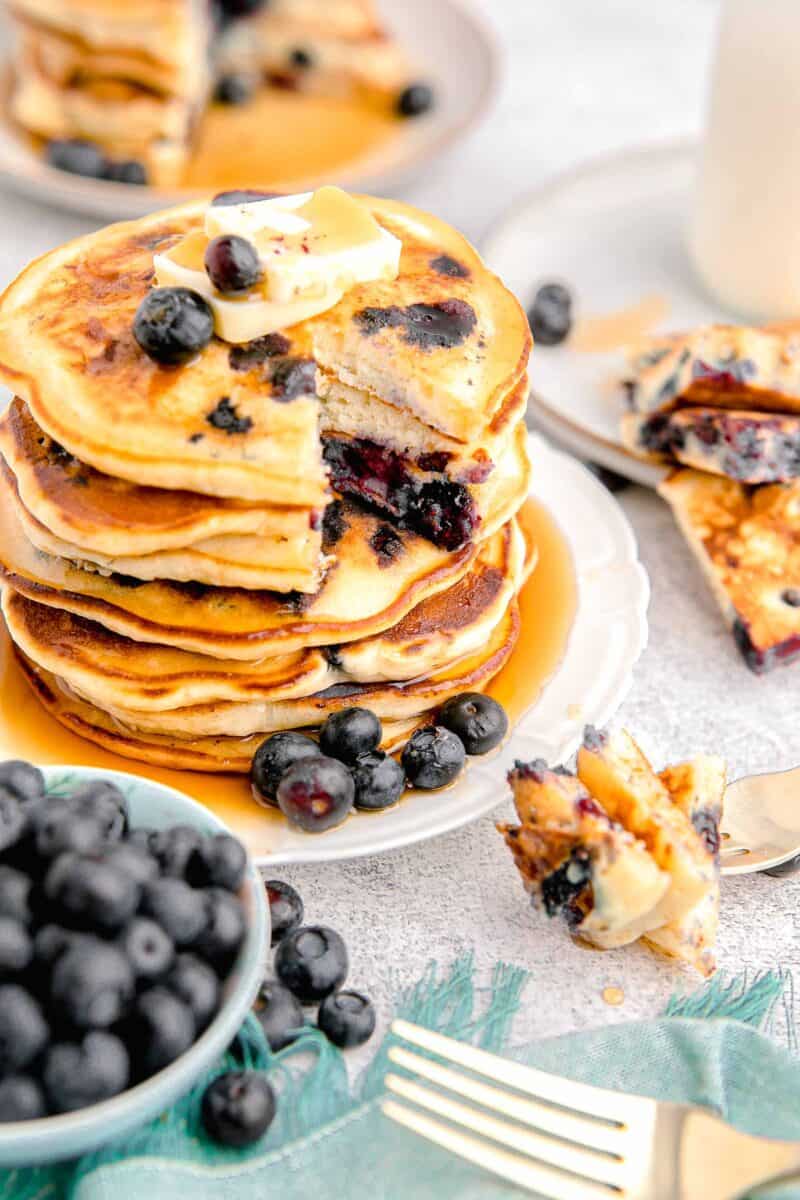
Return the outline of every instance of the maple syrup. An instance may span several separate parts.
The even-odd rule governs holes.
[[[640,342],[659,324],[664,321],[669,312],[669,302],[662,295],[650,294],[635,304],[611,313],[584,318],[577,323],[568,343],[570,349],[586,353],[602,353],[615,351]]]
[[[69,732],[43,709],[25,680],[4,628],[0,637],[0,758],[23,758],[39,764],[80,765],[125,771],[161,782],[199,799],[236,832],[256,858],[268,855],[285,823],[281,813],[253,801],[247,777],[172,770],[153,766],[113,754]],[[521,634],[509,661],[487,689],[505,708],[513,725],[530,709],[562,658],[574,616],[577,593],[570,551],[547,508],[530,499],[519,513],[519,521],[538,547],[538,565],[520,594]]]
[[[213,191],[254,187],[291,192],[310,179],[337,180],[368,157],[372,162],[397,136],[402,122],[385,106],[368,102],[363,96],[335,97],[287,91],[266,86],[245,106],[211,105],[203,116],[182,183],[186,189]]]

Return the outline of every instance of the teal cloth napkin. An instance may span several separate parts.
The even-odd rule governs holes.
[[[282,1200],[356,1200],[491,1200],[520,1195],[516,1190],[434,1148],[384,1118],[379,1108],[388,1039],[351,1095],[341,1057],[313,1030],[296,1046],[271,1059],[254,1024],[243,1031],[240,1055],[251,1064],[266,1066],[281,1093],[280,1116],[262,1144],[246,1154],[220,1152],[203,1138],[197,1121],[201,1087],[173,1111],[126,1144],[72,1166],[49,1170],[8,1173],[0,1182],[2,1200],[137,1200],[179,1197],[183,1200],[245,1200],[278,1197]],[[770,973],[751,981],[718,979],[691,996],[672,1001],[665,1016],[651,1022],[607,1027],[542,1041],[510,1052],[509,1056],[563,1076],[661,1099],[705,1105],[748,1132],[800,1140],[800,1059],[763,1032],[785,981]],[[500,965],[487,995],[475,991],[472,960],[463,958],[441,979],[433,967],[414,990],[398,998],[399,1013],[494,1050],[504,1047],[526,973]],[[779,1195],[800,1198],[800,1185]]]

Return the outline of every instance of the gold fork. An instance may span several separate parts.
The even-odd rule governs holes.
[[[389,1048],[390,1061],[416,1077],[389,1072],[384,1083],[392,1096],[381,1105],[386,1116],[468,1161],[548,1200],[734,1200],[748,1196],[754,1187],[800,1176],[800,1143],[778,1142],[742,1134],[702,1109],[618,1093],[563,1079],[516,1063],[398,1019],[391,1030],[402,1041],[426,1052],[425,1056],[398,1044]]]

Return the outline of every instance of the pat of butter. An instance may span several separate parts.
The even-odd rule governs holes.
[[[166,254],[153,256],[158,286],[186,286],[204,295],[214,312],[216,332],[225,341],[240,343],[299,323],[334,307],[349,289],[362,283],[398,277],[402,242],[379,225],[366,206],[337,187],[324,187],[315,192],[226,206],[211,206],[206,212],[205,233],[191,234]],[[256,247],[263,271],[263,280],[244,296],[229,297],[216,291],[203,268],[203,256],[208,240],[225,234],[243,236]]]

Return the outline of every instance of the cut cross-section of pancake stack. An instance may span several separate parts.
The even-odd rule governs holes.
[[[247,219],[253,204],[226,215],[198,203],[93,234],[46,256],[24,271],[0,303],[0,375],[16,395],[0,421],[0,555],[5,619],[26,673],[45,706],[69,728],[128,757],[189,769],[246,772],[259,741],[276,730],[316,728],[333,712],[361,702],[384,719],[385,746],[396,747],[445,700],[458,692],[482,690],[507,660],[518,636],[518,590],[537,559],[517,517],[528,495],[530,469],[524,423],[530,337],[523,311],[462,237],[428,215],[389,201],[353,200],[327,188],[295,211],[341,213],[354,203],[399,244],[398,274],[340,288],[341,298],[317,316],[243,342],[232,341],[236,313],[225,316],[228,341],[215,335],[190,362],[171,367],[152,360],[133,335],[136,312],[187,239],[202,237],[209,221]],[[256,293],[227,305],[260,304]]]
[[[215,81],[231,75],[254,84],[263,79],[282,87],[338,95],[355,90],[396,106],[411,81],[410,67],[400,47],[381,27],[372,0],[270,0],[262,5],[186,0],[8,0],[9,13],[16,35],[11,113],[21,127],[43,140],[76,139],[97,144],[114,167],[133,161],[145,169],[147,180],[160,187],[178,184]]]
[[[655,338],[632,354],[626,388],[630,410],[623,418],[622,431],[626,446],[640,456],[677,466],[658,489],[671,506],[680,527],[707,576],[746,663],[758,673],[800,657],[800,326],[789,324],[761,329],[717,326]]]

